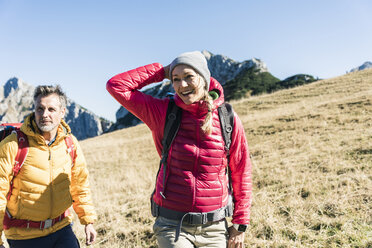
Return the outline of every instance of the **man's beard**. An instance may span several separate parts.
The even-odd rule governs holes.
[[[37,123],[38,128],[43,132],[49,132],[53,130],[57,125],[53,123],[51,123],[47,125],[42,125],[39,123]]]

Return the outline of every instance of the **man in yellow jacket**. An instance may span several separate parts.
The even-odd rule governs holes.
[[[66,109],[66,97],[59,86],[37,86],[34,95],[35,112],[26,117],[20,130],[27,136],[28,144],[28,153],[19,174],[13,178],[13,169],[19,141],[15,132],[4,139],[0,144],[0,236],[4,228],[9,247],[36,247],[40,248],[59,247],[65,247],[72,248],[79,247],[79,243],[71,228],[72,222],[72,216],[69,210],[71,204],[78,217],[81,224],[85,226],[86,244],[90,245],[95,241],[97,234],[93,226],[96,219],[96,214],[92,202],[85,159],[77,140],[71,133],[70,127],[63,121]],[[76,155],[72,157],[66,140],[69,136],[73,143],[73,148]],[[12,181],[12,188],[10,195],[10,199],[7,195]],[[0,238],[0,248],[4,247]]]

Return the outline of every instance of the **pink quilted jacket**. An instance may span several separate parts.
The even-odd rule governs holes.
[[[224,102],[223,90],[221,85],[211,77],[210,90],[217,89],[221,93],[219,98],[214,101],[213,122],[213,133],[207,136],[199,129],[207,111],[206,104],[202,101],[189,105],[184,104],[181,99],[175,96],[175,103],[183,109],[181,125],[174,141],[169,151],[168,162],[166,173],[165,185],[163,185],[163,168],[161,168],[157,180],[154,201],[160,206],[181,212],[209,212],[225,206],[228,200],[228,179],[226,173],[227,160],[218,114],[217,107]],[[119,103],[145,123],[151,130],[157,151],[161,157],[163,131],[169,99],[158,99],[139,91],[142,87],[155,82],[160,82],[164,80],[164,70],[162,65],[154,63],[116,75],[107,82],[107,89],[110,93]],[[238,224],[248,224],[250,219],[251,193],[252,189],[251,168],[248,146],[240,119],[235,113],[234,118],[235,123],[232,135],[232,143],[230,149],[230,163],[234,202],[234,212],[232,222]],[[166,199],[162,198],[159,193],[164,189]]]

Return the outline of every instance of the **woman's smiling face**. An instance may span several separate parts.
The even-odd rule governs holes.
[[[182,99],[184,103],[188,105],[196,102],[202,99],[204,95],[204,89],[205,83],[202,77],[194,70],[189,66],[181,64],[177,66],[173,69],[171,77],[174,89],[177,95]]]

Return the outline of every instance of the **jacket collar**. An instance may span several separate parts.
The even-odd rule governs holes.
[[[185,110],[191,113],[196,116],[201,117],[207,114],[208,110],[206,102],[202,100],[196,102],[189,105],[185,104],[180,97],[176,94],[174,98],[176,105]],[[213,110],[217,109],[224,101],[224,97],[223,88],[219,82],[215,79],[211,77],[210,86],[209,90],[211,91],[215,91],[220,95],[217,99],[213,101]]]
[[[21,131],[26,134],[29,138],[31,137],[35,139],[39,145],[46,145],[45,141],[38,128],[35,119],[35,115],[36,114],[32,113],[30,115],[26,116],[26,117],[22,126],[21,127]],[[61,122],[59,126],[58,125],[57,135],[54,144],[57,144],[66,138],[66,136],[70,134],[71,130],[68,124],[63,120],[61,120]]]

